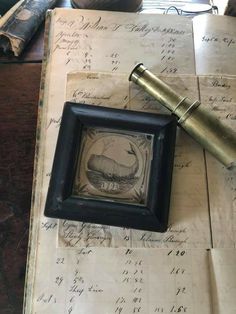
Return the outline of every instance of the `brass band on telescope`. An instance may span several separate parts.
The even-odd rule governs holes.
[[[133,70],[130,75],[129,80],[134,82],[155,98],[156,100],[170,110],[173,114],[177,116],[179,125],[190,135],[208,151],[227,167],[229,170],[236,166],[236,132],[224,124],[208,110],[198,101],[191,101],[188,97],[184,97],[178,94],[165,83],[148,70],[143,64],[138,64]]]

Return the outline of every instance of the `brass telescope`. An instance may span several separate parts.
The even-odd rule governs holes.
[[[208,110],[198,101],[191,101],[188,97],[184,97],[178,94],[171,88],[147,69],[143,64],[138,64],[133,70],[130,75],[129,80],[132,81],[141,87],[148,93],[153,96],[156,100],[172,112],[172,114],[176,115],[178,119],[178,124],[193,138],[199,143],[225,166],[229,169],[236,167],[236,132],[224,124]]]

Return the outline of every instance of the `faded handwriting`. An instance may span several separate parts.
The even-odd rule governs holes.
[[[85,13],[77,12],[76,17],[72,15],[68,18],[60,16],[55,19],[57,27],[53,35],[51,52],[53,56],[60,57],[64,66],[75,68],[77,64],[77,70],[88,71],[100,70],[113,73],[127,71],[127,65],[130,69],[141,60],[147,58],[150,64],[155,66],[159,73],[168,74],[168,75],[180,73],[194,73],[194,60],[192,30],[191,21],[185,20],[185,24],[169,22],[161,17],[157,19],[146,19],[145,15],[139,15],[137,18],[129,19],[124,16],[119,14],[112,19],[104,12],[98,12],[92,15]],[[124,55],[123,46],[136,49],[129,49],[128,53]],[[183,61],[182,56],[183,49],[189,57]]]
[[[214,77],[206,79],[201,78],[201,80],[205,81],[201,83],[201,90],[202,100],[206,106],[207,106],[216,114],[218,118],[224,120],[224,119],[229,120],[233,122],[236,118],[235,104],[236,102],[236,81],[226,77]],[[233,124],[232,125],[234,128]]]
[[[179,170],[184,169],[182,168],[187,168],[191,167],[192,163],[192,161],[185,160],[181,162],[182,161],[177,161],[177,159],[174,163],[174,167]]]
[[[156,313],[185,313],[192,314],[196,312],[194,306],[195,302],[199,302],[198,311],[204,314],[210,314],[210,297],[208,293],[208,285],[204,285],[204,280],[194,281],[194,275],[203,278],[207,277],[207,251],[203,250],[198,251],[167,249],[160,250],[150,249],[146,250],[124,249],[98,249],[100,250],[83,248],[78,251],[67,250],[60,254],[60,260],[64,262],[59,264],[57,259],[50,277],[53,281],[54,291],[49,293],[47,289],[39,291],[36,297],[36,312],[47,305],[47,311],[62,313],[76,313],[93,312],[96,308],[96,314],[111,313],[109,314]],[[198,293],[204,293],[200,303],[197,297]],[[63,309],[60,308],[61,302],[63,303]]]
[[[59,221],[59,246],[64,247],[73,247],[73,248],[86,246],[87,247],[101,246],[114,247],[118,246],[129,247],[140,247],[145,246],[148,244],[154,247],[159,247],[169,245],[172,247],[183,247],[187,245],[190,237],[189,232],[186,226],[176,228],[174,225],[170,225],[167,231],[167,233],[161,236],[160,234],[153,232],[130,231],[129,229],[123,228],[98,225],[66,221]],[[133,243],[130,239],[134,237],[135,241]]]
[[[94,93],[83,90],[78,89],[74,91],[72,95],[73,99],[77,99],[77,98],[81,99],[90,100],[110,100],[112,96],[113,95],[98,95],[97,91],[94,92]]]
[[[46,127],[46,129],[50,129],[48,128],[52,126],[52,124],[55,128],[59,128],[61,124],[61,121],[62,117],[57,118],[51,117]]]
[[[236,235],[234,231],[236,220],[235,212],[236,188],[236,178],[234,169],[228,170],[213,158],[207,154],[206,156],[209,191],[209,202],[211,210],[213,243],[215,247],[235,247],[236,239]],[[236,81],[234,77],[226,76],[217,76],[213,77],[199,77],[201,100],[204,105],[210,110],[221,120],[233,129],[236,130],[236,112],[235,108],[236,100]],[[222,210],[228,214],[222,216]],[[227,228],[228,232],[224,232]],[[228,217],[232,217],[229,220]]]
[[[60,16],[56,21],[56,24],[59,24],[60,26],[75,30],[76,31],[98,31],[120,32],[125,31],[131,33],[139,33],[140,37],[144,37],[151,33],[157,33],[175,35],[184,36],[186,32],[185,32],[184,28],[180,29],[173,27],[164,27],[161,25],[150,25],[149,21],[145,20],[138,23],[129,23],[127,22],[122,24],[111,22],[110,23],[103,19],[102,16],[98,16],[95,20],[88,17],[82,15],[78,15],[78,17],[74,20],[68,21]]]
[[[42,221],[44,222],[41,222],[41,227],[42,229],[47,231],[55,229],[57,226],[58,225],[57,222],[46,221]]]
[[[208,100],[210,103],[219,102],[226,103],[230,103],[234,100],[233,99],[232,97],[222,95],[214,96],[210,95]]]
[[[40,294],[36,300],[36,302],[48,304],[51,303],[57,303],[57,300],[55,296],[53,295],[55,294],[51,294],[47,295],[46,293],[41,293],[43,294]]]
[[[221,78],[216,78],[212,80],[211,85],[214,87],[218,88],[220,87],[224,89],[229,89],[231,88],[231,84],[230,86],[229,81],[220,79]]]
[[[164,243],[175,244],[176,247],[181,246],[182,246],[187,243],[187,242],[189,238],[187,237],[183,238],[177,237],[182,233],[181,231],[177,232],[177,230],[175,234],[168,234],[162,239],[155,237],[155,234],[151,233],[143,233],[139,240],[144,242],[151,243]]]
[[[204,35],[202,38],[202,42],[207,43],[216,43],[223,44],[228,47],[232,47],[235,46],[236,42],[236,39],[232,37],[222,37],[211,35]]]

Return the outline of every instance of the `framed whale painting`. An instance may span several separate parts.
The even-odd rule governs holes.
[[[82,104],[66,103],[64,107],[48,192],[45,208],[45,216],[102,224],[163,232],[167,229],[169,208],[176,128],[176,120],[173,116],[153,114],[133,111],[108,108]]]
[[[120,202],[128,204],[132,204],[147,205],[148,187],[151,159],[147,157],[153,155],[153,135],[145,134],[137,132],[126,131],[102,128],[90,128],[83,129],[81,146],[74,183],[73,195],[88,198],[93,198]]]

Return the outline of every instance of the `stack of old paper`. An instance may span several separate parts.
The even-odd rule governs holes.
[[[64,101],[69,100],[76,102],[134,110],[154,112],[165,112],[151,97],[128,81],[129,72],[137,62],[142,62],[180,93],[193,99],[198,99],[235,128],[236,78],[235,50],[236,46],[236,19],[214,16],[200,16],[193,22],[189,19],[177,16],[142,15],[93,11],[55,9],[49,16],[41,96],[33,203],[32,207],[31,230],[24,310],[28,313],[83,313],[90,314],[171,313],[232,314],[236,312],[236,304],[234,298],[236,291],[236,250],[236,173],[228,171],[208,154],[186,134],[179,130],[177,136],[169,228],[165,234],[46,218],[43,213],[54,153]]]

